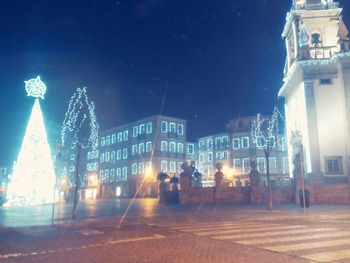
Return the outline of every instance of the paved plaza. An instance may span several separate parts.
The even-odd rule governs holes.
[[[350,262],[350,210],[348,206],[312,206],[305,217],[303,210],[293,205],[278,206],[271,212],[263,206],[245,206],[229,205],[207,206],[168,206],[158,204],[157,200],[136,200],[132,203],[126,200],[93,201],[79,203],[79,219],[73,222],[70,218],[71,204],[60,204],[55,209],[55,221],[51,220],[52,206],[45,206],[33,208],[0,208],[0,262],[203,262]]]

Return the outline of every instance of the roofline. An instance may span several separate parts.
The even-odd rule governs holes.
[[[105,130],[101,130],[100,133],[106,133],[110,131],[112,131],[118,129],[122,129],[134,124],[138,122],[143,122],[141,121],[149,120],[155,118],[168,118],[174,120],[178,120],[187,123],[188,121],[184,119],[173,117],[159,114],[156,114],[137,120],[129,122],[126,123],[119,126],[116,126]]]

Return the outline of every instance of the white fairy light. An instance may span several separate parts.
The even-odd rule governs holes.
[[[40,105],[39,98],[43,98],[46,91],[46,85],[38,78],[26,81],[26,90],[28,95],[36,98],[30,117],[22,144],[7,193],[8,199],[4,206],[28,206],[49,203],[53,202],[54,185],[56,181],[51,154],[50,147],[48,143],[44,120]]]
[[[77,143],[82,143],[80,133],[83,127],[88,119],[90,120],[89,124],[88,145],[84,145],[90,147],[95,150],[98,146],[98,133],[99,127],[96,116],[95,111],[95,106],[93,102],[89,100],[87,94],[86,87],[83,88],[78,88],[76,92],[73,95],[69,103],[68,109],[66,113],[62,128],[61,139],[62,147],[64,146],[67,138],[67,136],[71,136],[75,141]]]

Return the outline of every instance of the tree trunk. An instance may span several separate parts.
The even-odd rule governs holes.
[[[266,155],[266,169],[267,167],[266,171],[267,175],[268,193],[268,206],[269,210],[272,210],[272,195],[270,179],[269,162],[269,157],[270,156]]]
[[[79,170],[80,157],[81,151],[81,147],[80,143],[77,143],[77,148],[78,146],[77,153],[76,163],[75,176],[75,183],[74,196],[74,200],[72,214],[72,219],[76,219],[76,211],[78,203],[79,196],[78,195],[78,191],[80,183]]]

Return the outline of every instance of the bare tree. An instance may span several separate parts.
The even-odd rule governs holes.
[[[95,106],[93,102],[88,99],[86,88],[78,88],[71,98],[65,117],[62,128],[61,139],[62,147],[68,141],[71,143],[75,143],[77,151],[76,152],[76,167],[73,181],[74,189],[74,198],[72,215],[72,219],[76,219],[76,211],[79,198],[78,194],[81,182],[80,171],[80,162],[83,149],[90,148],[93,150],[97,149],[98,145],[98,139],[99,125],[98,125],[95,113]]]
[[[252,123],[252,128],[251,133],[253,141],[256,144],[257,148],[263,150],[266,162],[266,170],[268,189],[268,208],[272,211],[272,195],[270,177],[270,166],[269,159],[272,152],[276,148],[281,146],[282,142],[282,139],[279,128],[280,124],[279,120],[283,120],[283,116],[275,106],[272,116],[266,117],[261,116],[259,113],[256,118]]]

